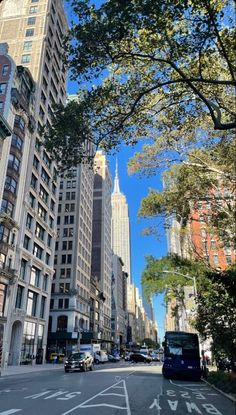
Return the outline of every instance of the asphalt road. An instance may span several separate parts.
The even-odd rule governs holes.
[[[203,382],[194,382],[178,380],[165,380],[161,374],[161,367],[160,363],[142,364],[132,364],[128,362],[118,362],[95,366],[95,371],[83,373],[64,373],[63,366],[60,370],[38,372],[0,378],[0,415],[10,415],[14,414],[25,415],[73,415],[77,414],[84,415],[181,415],[187,414],[236,415],[236,404],[207,385]]]

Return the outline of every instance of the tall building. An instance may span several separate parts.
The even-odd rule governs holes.
[[[100,308],[100,323],[99,327],[101,334],[102,346],[109,350],[111,347],[111,290],[112,264],[111,235],[111,195],[112,181],[106,157],[102,151],[98,151],[95,156],[94,163],[94,180],[93,203],[93,221],[92,244],[92,259],[91,276],[97,278],[100,283],[100,288],[106,301],[100,303],[101,307],[103,304],[103,310]]]
[[[127,278],[127,274],[123,270],[123,263],[120,257],[113,254],[112,267],[112,321],[111,325],[112,329],[112,335],[114,344],[114,348],[120,351],[122,347],[126,346],[127,340]]]
[[[114,185],[114,189],[112,195],[112,248],[114,253],[122,259],[124,265],[123,269],[128,275],[128,284],[132,284],[131,271],[131,265],[130,242],[130,226],[128,206],[125,195],[121,193],[119,185],[118,168],[118,164],[116,161],[116,167]]]
[[[66,74],[61,55],[62,47],[62,38],[68,28],[62,0],[43,0],[39,2],[28,0],[3,0],[0,4],[0,41],[9,44],[9,54],[17,66],[19,85],[13,89],[8,102],[12,102],[16,109],[12,122],[14,129],[11,146],[18,150],[9,154],[11,168],[2,179],[5,183],[4,192],[8,191],[8,200],[3,193],[1,208],[11,208],[16,225],[10,260],[11,268],[15,270],[15,277],[12,281],[11,290],[12,303],[4,326],[4,364],[17,364],[30,362],[33,356],[37,356],[36,363],[43,363],[46,352],[47,328],[51,282],[54,273],[53,266],[54,248],[56,235],[57,193],[57,169],[42,145],[41,133],[43,125],[50,125],[53,103],[64,103],[66,98],[65,85]],[[11,81],[5,81],[6,88]]]
[[[94,175],[92,167],[82,163],[80,166],[71,170],[69,174],[61,174],[59,186],[59,199],[57,221],[57,238],[55,250],[54,263],[55,272],[52,283],[50,309],[48,337],[48,350],[47,357],[49,358],[51,352],[58,352],[66,355],[79,348],[79,342],[86,341],[91,341],[91,337],[88,338],[90,326],[90,286],[91,264],[92,230],[93,186]]]

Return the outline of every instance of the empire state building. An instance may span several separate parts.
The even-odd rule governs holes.
[[[114,253],[121,258],[124,264],[124,270],[128,275],[128,284],[132,283],[131,275],[130,252],[130,226],[129,217],[128,206],[125,195],[120,192],[119,183],[118,170],[118,166],[116,161],[116,167],[114,185],[114,189],[111,197],[112,211],[112,248]]]

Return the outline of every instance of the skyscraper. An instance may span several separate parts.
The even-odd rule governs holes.
[[[11,198],[13,217],[16,221],[14,241],[11,254],[7,259],[11,264],[11,268],[16,270],[16,277],[11,282],[11,311],[7,314],[4,325],[4,364],[17,364],[29,361],[32,357],[37,355],[36,363],[43,363],[46,351],[47,327],[51,281],[54,273],[53,266],[54,250],[56,235],[56,222],[58,191],[57,184],[57,168],[43,147],[42,142],[42,127],[51,123],[52,109],[53,103],[64,103],[66,98],[65,84],[66,74],[61,55],[62,49],[62,39],[67,29],[67,23],[62,0],[43,0],[39,1],[23,0],[3,0],[0,4],[0,41],[9,44],[9,54],[17,65],[19,77],[19,85],[12,89],[11,100],[16,109],[15,117],[12,122],[15,129],[12,141],[19,152],[20,144],[23,156],[20,160],[16,153],[9,154],[10,161],[14,155],[18,160],[14,159],[13,168],[6,177],[1,177]],[[1,203],[1,208],[6,205],[6,197]],[[16,174],[20,179],[15,179]],[[34,102],[32,108],[32,98]],[[24,139],[26,133],[27,140]]]
[[[111,197],[112,181],[107,160],[102,151],[97,151],[94,162],[94,175],[93,210],[93,225],[92,248],[92,262],[91,273],[92,277],[96,277],[100,283],[100,288],[106,301],[100,303],[101,307],[103,306],[103,310],[100,310],[100,323],[99,325],[103,347],[110,349],[111,341],[111,288],[112,266],[111,235]]]
[[[116,160],[116,167],[114,184],[114,188],[111,201],[112,205],[112,248],[115,255],[119,256],[122,260],[124,264],[123,270],[128,274],[128,284],[132,284],[131,269],[130,242],[130,226],[128,206],[125,195],[120,192],[118,172],[118,164]]]

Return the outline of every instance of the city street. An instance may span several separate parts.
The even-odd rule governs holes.
[[[133,364],[124,361],[117,363],[109,363],[95,366],[94,371],[83,373],[64,373],[63,366],[57,367],[55,371],[49,365],[48,370],[36,371],[15,375],[0,377],[0,415],[22,414],[27,415],[73,415],[77,414],[94,415],[99,411],[99,415],[142,415],[147,414],[170,415],[174,413],[178,415],[193,414],[235,415],[236,404],[203,382],[196,382],[177,380],[166,380],[161,376],[161,363],[142,364]]]

